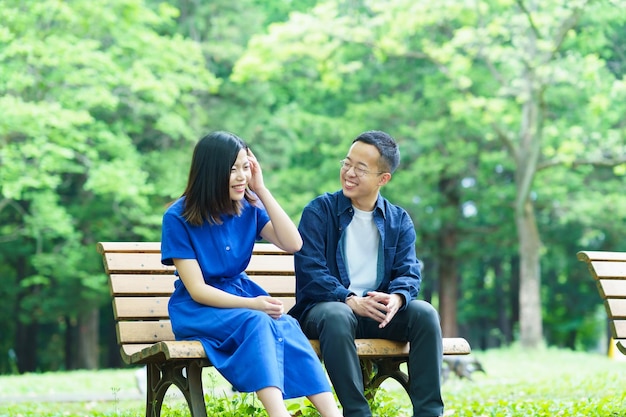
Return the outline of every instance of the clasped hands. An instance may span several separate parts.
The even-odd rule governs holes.
[[[265,296],[261,295],[263,296],[258,296],[252,299],[254,304],[253,308],[257,310],[263,311],[271,317],[275,319],[279,319],[284,313],[284,306],[281,300],[270,296]]]
[[[403,297],[398,294],[390,294],[374,291],[370,291],[365,297],[354,296],[350,297],[346,302],[351,309],[359,316],[371,318],[379,323],[379,328],[384,328],[393,318],[397,312],[403,305]]]

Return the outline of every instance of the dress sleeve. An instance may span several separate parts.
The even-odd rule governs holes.
[[[187,223],[181,217],[170,211],[168,211],[163,215],[161,245],[161,262],[165,265],[173,265],[173,259],[197,259],[196,254],[192,246]]]

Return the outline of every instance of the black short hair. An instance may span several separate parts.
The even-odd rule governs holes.
[[[361,142],[375,146],[379,152],[381,156],[379,167],[381,171],[393,173],[399,165],[400,159],[400,153],[399,148],[395,140],[388,134],[382,131],[374,130],[361,133],[353,142]]]

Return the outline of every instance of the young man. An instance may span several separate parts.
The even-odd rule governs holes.
[[[421,283],[420,263],[415,254],[416,235],[412,221],[405,210],[392,204],[380,195],[380,188],[389,182],[399,163],[399,149],[393,138],[380,130],[361,133],[353,142],[345,159],[341,161],[340,179],[342,187],[340,191],[319,196],[305,207],[298,228],[303,238],[303,247],[295,256],[297,303],[289,313],[299,320],[308,338],[319,339],[323,360],[346,417],[360,417],[372,415],[363,391],[363,380],[354,343],[354,338],[382,338],[410,342],[408,367],[410,382],[409,392],[415,417],[432,417],[444,414],[440,386],[440,374],[442,359],[442,339],[438,313],[430,304],[416,299]]]

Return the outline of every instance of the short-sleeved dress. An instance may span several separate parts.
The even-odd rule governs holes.
[[[220,373],[240,392],[252,392],[271,386],[280,388],[285,399],[312,395],[330,391],[330,386],[318,359],[295,319],[285,314],[279,319],[273,319],[265,312],[241,308],[225,309],[199,304],[193,300],[180,279],[178,279],[168,305],[173,331],[177,340],[199,340],[203,345],[208,358]],[[243,200],[244,208],[239,216],[223,216],[219,225],[212,225],[206,222],[201,226],[189,225],[182,216],[184,197],[171,205],[163,216],[162,233],[162,263],[173,266],[173,259],[197,259],[206,283],[229,293],[249,297],[268,294],[262,288],[248,278],[244,271],[250,260],[255,241],[260,239],[260,232],[269,220],[268,212]]]

